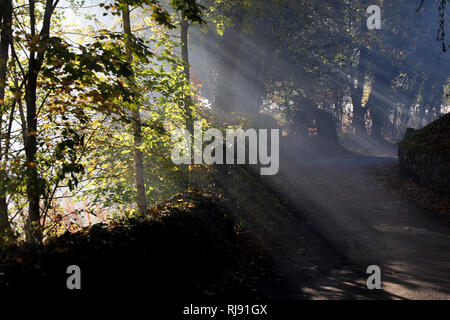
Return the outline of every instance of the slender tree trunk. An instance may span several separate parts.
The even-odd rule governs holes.
[[[188,83],[190,83],[190,66],[189,61],[188,40],[189,22],[184,15],[184,11],[181,14],[180,28],[181,52],[181,56],[184,66],[184,71],[185,77]],[[193,139],[194,133],[194,120],[192,117],[192,110],[193,102],[191,96],[187,95],[184,98],[184,108],[186,116],[186,127]],[[196,185],[193,173],[189,169],[189,165],[186,168],[186,182],[187,186],[196,187]],[[187,6],[186,2],[184,0],[183,6],[185,11]],[[192,146],[194,141],[191,141]],[[192,162],[193,158],[191,158],[191,163]]]
[[[342,131],[343,113],[342,94],[342,93],[340,90],[336,89],[334,93],[334,110],[335,116],[338,120],[339,128],[339,132]]]
[[[381,129],[383,125],[388,109],[386,105],[386,101],[388,92],[387,88],[388,84],[384,83],[382,78],[381,80],[377,74],[375,77],[372,87],[372,91],[368,101],[367,100],[366,109],[370,111],[370,114],[372,122],[371,132],[371,136],[378,138],[382,138],[382,134]]]
[[[371,135],[377,138],[384,139],[383,132],[386,133],[389,126],[387,124],[389,115],[393,112],[396,107],[392,86],[392,80],[397,76],[397,71],[383,56],[373,55],[372,54],[371,59],[375,67],[374,74],[374,80],[373,80],[371,93],[367,102],[366,107],[370,112],[372,120],[372,126]]]
[[[365,120],[364,118],[367,110],[362,106],[362,100],[364,87],[366,66],[366,62],[367,48],[360,48],[359,62],[357,66],[356,75],[352,80],[356,80],[357,83],[355,87],[353,81],[350,85],[350,89],[352,101],[353,109],[353,115],[352,124],[355,129],[356,134],[366,134]]]
[[[423,86],[421,96],[422,94],[422,102],[420,106],[419,107],[419,129],[423,126],[426,119],[426,112],[429,111],[428,109],[430,105],[432,97],[432,92],[431,94],[432,89],[433,81],[430,76],[425,82]]]
[[[393,117],[393,121],[391,130],[391,137],[393,142],[396,142],[397,140],[398,135],[397,132],[398,124],[397,126],[398,118],[398,106],[395,106]]]
[[[36,167],[37,141],[37,133],[36,92],[37,80],[36,65],[35,62],[30,63],[30,71],[27,76],[27,84],[25,92],[25,97],[27,113],[27,124],[25,145],[26,163],[27,195],[29,204],[28,209],[28,214],[26,232],[27,241],[32,242],[41,242],[42,238],[42,234],[40,228],[40,196],[42,191],[39,182],[38,173]]]
[[[33,243],[38,243],[42,242],[42,227],[40,223],[40,200],[43,190],[37,169],[36,156],[38,148],[37,141],[37,105],[36,101],[37,97],[37,81],[44,59],[46,50],[37,50],[34,46],[30,46],[28,69],[26,76],[25,97],[27,116],[26,114],[25,144],[26,166],[26,178],[28,205],[28,215],[25,228],[27,241]],[[54,10],[59,0],[47,0],[45,6],[44,14],[42,22],[42,28],[39,34],[36,34],[36,29],[35,0],[29,0],[30,27],[31,37],[38,37],[41,46],[45,48],[46,43],[49,38],[50,32],[51,19]]]
[[[5,110],[4,103],[6,83],[7,67],[9,56],[9,44],[12,38],[12,5],[11,0],[3,0],[0,7],[1,13],[1,28],[0,51],[0,107],[2,111],[0,111],[0,131],[3,127],[3,110]],[[0,245],[5,238],[11,236],[12,232],[8,216],[8,208],[6,196],[6,181],[5,183],[6,174],[5,170],[1,170],[0,175]],[[2,149],[1,138],[0,140],[0,162],[2,162],[4,154]]]
[[[189,24],[188,20],[183,17],[180,23],[180,30],[181,34],[180,35],[182,44],[181,51],[181,57],[184,64],[184,73],[187,81],[190,82],[189,58],[188,47],[188,34]],[[192,134],[194,130],[193,126],[192,111],[191,106],[192,108],[192,98],[187,94],[184,99],[184,107],[186,114],[186,123],[188,131]]]
[[[42,235],[40,225],[40,191],[38,175],[36,167],[37,139],[37,112],[36,101],[37,79],[40,68],[40,64],[37,60],[35,48],[31,46],[25,90],[25,99],[27,112],[26,119],[25,145],[26,163],[26,176],[28,207],[28,215],[26,223],[26,237],[28,242],[38,243],[42,241]],[[36,25],[35,10],[35,0],[29,0],[31,37],[36,37],[35,29]]]
[[[138,104],[136,103],[134,108],[131,110],[132,114],[132,122],[134,141],[134,151],[135,171],[135,175],[137,194],[137,203],[140,215],[145,215],[147,208],[145,189],[144,167],[143,162],[143,157],[141,149],[142,145],[142,131],[141,118]],[[130,49],[130,43],[132,36],[129,7],[127,5],[123,12],[123,28],[126,39],[126,50],[129,61],[132,62],[132,53]]]
[[[440,116],[441,112],[441,107],[443,99],[444,91],[444,87],[447,79],[445,77],[444,79],[440,79],[435,83],[433,93],[433,97],[431,100],[431,106],[430,111],[427,118],[427,122],[429,123],[433,121]]]

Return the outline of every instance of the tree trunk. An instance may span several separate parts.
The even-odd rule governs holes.
[[[378,138],[382,138],[381,129],[383,125],[388,109],[385,102],[387,91],[385,87],[386,85],[376,74],[372,87],[372,91],[366,105],[366,109],[370,111],[370,114],[372,122],[371,132],[371,136]]]
[[[433,79],[429,76],[427,80],[425,82],[423,86],[421,96],[422,94],[422,102],[419,107],[419,116],[418,114],[419,122],[419,128],[420,128],[426,124],[426,112],[429,111],[428,109],[431,103],[432,95],[432,93]]]
[[[38,175],[36,167],[37,139],[37,116],[36,99],[37,79],[40,68],[40,64],[37,60],[35,49],[31,45],[26,85],[25,88],[25,99],[27,112],[26,119],[25,145],[26,163],[26,176],[28,207],[28,215],[26,223],[26,238],[28,242],[37,243],[41,242],[42,238],[42,234],[40,226],[40,192]],[[35,30],[36,22],[35,17],[35,0],[29,0],[31,37],[36,37]]]
[[[391,138],[393,142],[397,142],[397,138],[398,136],[397,132],[398,124],[397,126],[398,120],[398,106],[396,106],[394,110],[392,126],[391,131]]]
[[[382,132],[383,127],[385,129],[389,126],[386,126],[387,120],[390,114],[393,112],[396,105],[394,101],[391,82],[396,77],[396,71],[392,65],[384,57],[376,55],[372,55],[371,58],[374,68],[373,72],[374,74],[374,78],[370,95],[365,108],[370,111],[372,123],[371,135],[377,138],[384,139]]]
[[[36,50],[36,47],[30,46],[28,69],[26,76],[25,98],[27,114],[26,117],[25,141],[26,169],[26,178],[28,205],[28,215],[25,228],[27,241],[33,243],[38,243],[42,242],[42,227],[40,224],[40,197],[43,191],[38,174],[36,160],[36,156],[38,148],[37,141],[37,110],[36,103],[37,79],[43,63],[46,50]],[[35,0],[29,0],[30,27],[31,37],[39,37],[39,41],[44,49],[50,33],[51,18],[54,10],[59,0],[46,0],[45,9],[40,34],[36,34]]]
[[[11,0],[6,0],[1,2],[1,28],[0,51],[0,106],[1,110],[5,110],[4,103],[6,83],[7,67],[9,56],[9,44],[12,39],[11,34],[12,36],[12,5]],[[6,171],[1,169],[0,184],[0,245],[5,238],[11,237],[12,232],[8,216],[8,208],[5,189],[6,185],[5,179],[6,177]],[[4,153],[2,149],[1,138],[0,140],[0,162],[2,162]],[[0,118],[0,131],[3,127],[3,111],[1,111]]]
[[[188,40],[189,22],[186,18],[183,11],[181,14],[180,28],[181,52],[181,56],[184,66],[184,74],[186,79],[189,84],[190,82],[190,65],[189,61]],[[192,117],[192,108],[193,104],[191,96],[187,95],[184,98],[184,107],[186,118],[186,127],[190,134],[193,140],[194,134],[194,120]],[[196,187],[195,179],[193,173],[189,169],[189,165],[187,165],[185,170],[186,178],[185,183],[186,181],[187,186]],[[183,9],[184,11],[187,7],[186,1],[183,1]],[[193,163],[193,154],[190,162]],[[191,141],[192,146],[194,141]]]
[[[189,23],[187,19],[183,15],[181,22],[180,21],[181,32],[180,36],[182,44],[181,49],[181,57],[184,64],[184,72],[186,80],[190,82],[189,58],[188,47],[188,35]],[[186,121],[187,129],[192,135],[194,131],[192,115],[192,100],[190,96],[186,95],[184,99],[184,107],[186,115]]]
[[[31,56],[29,66],[29,71],[27,75],[27,82],[25,90],[25,98],[27,113],[26,119],[27,123],[25,144],[26,164],[26,170],[28,206],[28,215],[26,229],[26,233],[27,241],[35,243],[36,242],[41,242],[42,238],[42,233],[40,229],[40,196],[42,191],[39,182],[38,173],[36,167],[37,141],[37,117],[36,98],[37,76],[39,68],[34,58]]]
[[[143,162],[143,157],[141,149],[142,145],[142,128],[139,107],[136,103],[134,108],[131,110],[132,114],[132,122],[134,141],[134,150],[135,172],[135,176],[137,192],[137,203],[140,215],[145,215],[147,208],[145,189],[144,169]],[[127,5],[123,12],[123,28],[126,39],[126,50],[129,61],[132,63],[132,53],[130,47],[130,43],[132,36],[129,7]]]
[[[431,106],[430,111],[427,118],[427,122],[429,123],[437,119],[441,114],[441,107],[443,99],[444,91],[444,87],[446,83],[446,78],[442,79],[440,79],[435,83],[433,93],[433,97],[431,100]]]
[[[367,110],[362,105],[362,101],[364,86],[366,66],[366,62],[367,48],[361,48],[355,77],[351,79],[350,88],[351,95],[353,108],[353,115],[352,124],[355,129],[356,134],[366,134],[365,120],[364,118]],[[357,81],[356,88],[353,82],[353,79]]]

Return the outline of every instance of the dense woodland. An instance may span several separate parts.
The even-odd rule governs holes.
[[[3,246],[20,243],[39,244],[98,223],[135,229],[133,219],[162,219],[166,198],[192,212],[198,204],[179,194],[207,194],[206,198],[237,199],[238,206],[245,207],[244,186],[253,188],[246,176],[253,173],[219,165],[175,165],[170,158],[172,148],[171,129],[183,127],[192,132],[194,120],[202,120],[204,128],[280,128],[282,157],[299,161],[344,153],[348,150],[386,155],[402,139],[407,128],[422,128],[450,111],[450,64],[447,1],[285,0],[116,0],[97,1],[75,0],[1,0],[0,78],[0,241]],[[373,3],[381,8],[381,29],[369,30],[366,25],[369,14],[366,10]],[[226,238],[231,229],[224,221]],[[188,228],[197,228],[186,221]]]

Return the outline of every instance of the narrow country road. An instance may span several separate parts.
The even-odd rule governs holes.
[[[394,158],[350,156],[339,159],[327,159],[299,165],[291,162],[282,163],[279,174],[273,177],[259,177],[266,187],[265,191],[258,190],[259,208],[251,208],[255,213],[248,221],[250,231],[272,258],[276,269],[289,288],[273,292],[273,298],[280,299],[450,299],[450,228],[431,213],[421,209],[395,195],[387,194],[366,174],[367,168],[381,163],[398,161]],[[366,286],[366,268],[370,265],[380,265],[382,290],[368,290]]]

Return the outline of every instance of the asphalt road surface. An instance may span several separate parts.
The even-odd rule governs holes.
[[[253,196],[258,198],[256,207],[252,207],[252,218],[248,219],[250,231],[272,258],[278,273],[287,286],[273,292],[273,299],[450,299],[450,228],[434,215],[395,195],[389,194],[371,180],[366,168],[382,163],[398,161],[394,158],[348,156],[337,159],[327,159],[301,163],[289,162],[282,163],[279,174],[275,176],[258,178],[265,189],[261,188]],[[381,290],[369,290],[365,284],[369,275],[365,271],[370,264],[381,267]]]

